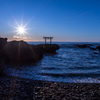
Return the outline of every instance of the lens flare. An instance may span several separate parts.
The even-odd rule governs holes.
[[[24,27],[19,27],[18,30],[19,35],[20,34],[24,34],[25,32],[25,31]]]
[[[23,21],[22,19],[21,24],[18,23],[15,18],[14,19],[16,26],[10,24],[10,26],[11,26],[17,30],[13,31],[14,32],[18,33],[14,35],[13,34],[13,39],[20,40],[31,40],[32,38],[28,36],[30,34],[26,32],[28,31],[26,30],[32,29],[34,28],[26,28],[26,27],[32,19],[28,21],[25,25],[23,25]]]

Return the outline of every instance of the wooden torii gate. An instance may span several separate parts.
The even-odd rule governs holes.
[[[45,45],[46,43],[46,39],[50,39],[50,45],[51,43],[51,39],[52,41],[53,37],[43,37],[45,40]]]

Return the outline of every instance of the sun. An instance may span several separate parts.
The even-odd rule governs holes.
[[[15,21],[15,22],[17,26],[10,25],[16,29],[14,32],[17,32],[16,36],[20,37],[24,37],[26,33],[27,34],[29,34],[25,31],[29,29],[28,27],[26,30],[26,27],[29,22],[24,25],[23,24],[21,20],[21,24],[20,26],[16,20]],[[14,34],[14,36],[15,36],[15,35]]]
[[[26,27],[29,23],[31,20],[30,20],[24,25],[23,26],[23,21],[22,19],[21,24],[18,23],[14,17],[15,24],[13,25],[11,25],[11,24],[9,25],[16,29],[16,30],[12,32],[16,32],[18,34],[13,35],[13,38],[19,40],[30,40],[32,38],[28,35],[30,34],[26,31],[33,28],[26,28]],[[16,26],[13,26],[15,25],[16,23]]]
[[[20,34],[24,34],[25,32],[25,31],[24,27],[18,27],[18,33]]]

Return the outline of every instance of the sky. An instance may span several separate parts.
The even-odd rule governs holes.
[[[7,37],[9,41],[16,40],[35,41],[44,41],[43,36],[51,37],[55,37],[53,39],[53,41],[68,42],[100,42],[100,0],[0,0],[0,37]],[[22,32],[20,32],[20,29],[23,29]]]

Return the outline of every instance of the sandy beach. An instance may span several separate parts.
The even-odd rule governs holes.
[[[99,100],[100,98],[100,84],[94,83],[66,83],[50,82],[42,81],[32,80],[21,78],[4,75],[1,75],[0,78],[0,100],[95,100],[93,99]]]

